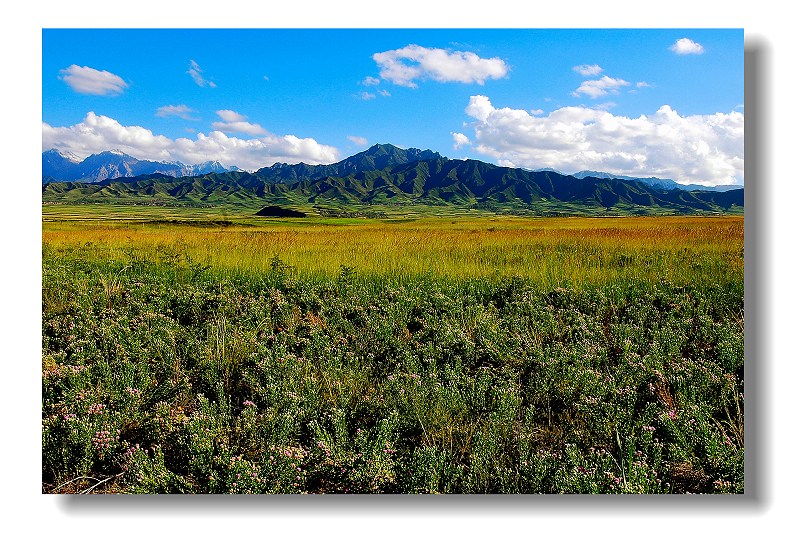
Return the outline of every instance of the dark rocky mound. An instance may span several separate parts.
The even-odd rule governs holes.
[[[255,214],[256,216],[267,217],[306,217],[306,213],[276,206],[266,206],[260,210]]]

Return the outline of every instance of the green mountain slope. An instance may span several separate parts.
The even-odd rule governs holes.
[[[589,177],[580,179],[550,171],[532,171],[498,166],[474,160],[451,160],[429,151],[405,150],[389,145],[376,145],[368,150],[332,165],[278,164],[253,173],[239,172],[215,173],[192,177],[174,178],[160,174],[110,180],[94,184],[68,182],[47,184],[43,188],[43,201],[86,202],[115,201],[160,204],[231,204],[247,206],[277,204],[346,206],[351,205],[386,205],[477,206],[496,210],[601,214],[606,213],[674,213],[741,212],[744,204],[744,189],[721,192],[660,189],[638,181]]]

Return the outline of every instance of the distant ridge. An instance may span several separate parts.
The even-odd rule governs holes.
[[[588,178],[634,180],[644,183],[650,186],[662,189],[680,189],[690,191],[700,190],[707,191],[728,191],[742,188],[744,186],[732,184],[713,186],[706,186],[699,184],[682,184],[670,179],[665,179],[654,177],[636,177],[596,171],[585,170],[571,174],[571,176],[581,179]],[[558,172],[551,168],[541,168],[534,171],[543,171]]]
[[[108,179],[133,177],[145,174],[159,173],[172,177],[190,176],[231,171],[241,171],[236,167],[227,167],[216,161],[208,161],[200,164],[186,165],[178,161],[168,162],[160,162],[137,159],[118,150],[111,150],[91,155],[82,160],[74,154],[52,149],[42,153],[42,183],[57,181],[99,182]]]
[[[284,205],[305,206],[322,204],[339,206],[358,205],[415,205],[472,207],[500,211],[523,211],[543,215],[552,213],[583,214],[624,214],[742,212],[744,204],[744,190],[740,188],[724,192],[665,189],[648,185],[637,180],[591,177],[580,178],[549,171],[534,171],[498,166],[475,160],[453,160],[428,150],[406,149],[382,143],[332,165],[278,164],[263,168],[254,173],[240,172],[211,173],[198,176],[175,178],[159,173],[129,178],[107,179],[97,183],[51,183],[43,186],[43,200],[75,202],[123,201],[153,204],[195,204]]]

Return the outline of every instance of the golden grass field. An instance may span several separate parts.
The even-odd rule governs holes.
[[[172,216],[173,222],[152,221],[159,215],[157,208],[136,215],[100,212],[84,220],[66,210],[45,206],[42,237],[43,245],[56,250],[81,248],[87,258],[123,259],[131,254],[150,260],[180,255],[221,272],[260,272],[269,268],[274,257],[306,274],[335,275],[344,265],[363,275],[390,274],[398,276],[428,274],[457,278],[518,275],[551,287],[563,284],[596,284],[620,280],[667,280],[678,283],[743,279],[743,216],[698,217],[534,218],[495,215],[426,217],[414,219],[265,219],[260,221],[248,216],[214,215],[188,210]]]

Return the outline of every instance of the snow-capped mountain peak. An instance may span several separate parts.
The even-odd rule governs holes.
[[[71,153],[53,149],[42,153],[42,174],[43,182],[54,181],[68,181],[95,182],[122,177],[131,177],[147,174],[159,173],[174,177],[193,176],[211,173],[218,173],[242,170],[235,166],[227,167],[215,160],[193,165],[187,165],[179,161],[157,161],[141,160],[127,154],[118,149],[114,149],[90,155],[83,160]]]

